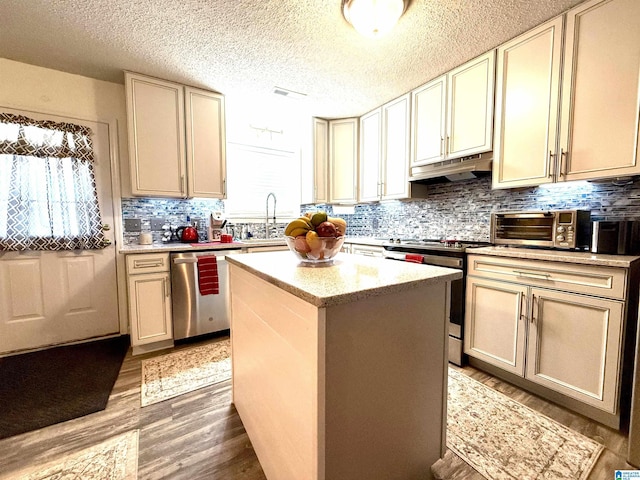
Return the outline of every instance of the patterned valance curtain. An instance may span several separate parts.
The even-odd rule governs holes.
[[[96,188],[93,162],[94,158],[90,128],[68,123],[35,120],[27,117],[0,112],[0,250],[67,250],[104,248],[104,238]]]

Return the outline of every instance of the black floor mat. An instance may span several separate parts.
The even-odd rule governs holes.
[[[79,417],[105,409],[110,394],[129,346],[129,335],[120,337],[74,345],[57,347],[35,352],[0,358],[0,438],[8,437]]]

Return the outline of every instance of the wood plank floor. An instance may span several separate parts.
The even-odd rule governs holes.
[[[138,479],[197,479],[264,480],[264,475],[238,415],[231,402],[231,381],[226,381],[163,402],[140,408],[141,360],[169,352],[165,351],[134,357],[127,354],[106,410],[67,422],[6,439],[0,440],[0,472],[4,473],[35,465],[42,464],[93,445],[118,434],[135,429],[140,429]],[[465,367],[462,371],[479,381],[581,433],[604,444],[606,448],[588,480],[612,478],[614,469],[634,469],[625,462],[627,439],[623,433],[610,429],[564,409],[471,367]],[[479,480],[483,478],[451,451],[447,451],[445,458],[436,465],[435,473],[437,478]],[[197,344],[185,344],[174,349],[187,348]],[[222,337],[207,340],[217,342]]]

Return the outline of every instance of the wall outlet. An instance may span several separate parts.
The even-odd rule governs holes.
[[[165,218],[156,217],[155,218],[151,218],[150,223],[150,227],[151,231],[162,231],[162,227],[166,222]]]
[[[141,220],[139,219],[125,219],[124,222],[124,228],[126,232],[140,232],[141,230]]]

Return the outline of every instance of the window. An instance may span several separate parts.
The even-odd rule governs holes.
[[[0,112],[0,250],[63,250],[104,248],[100,214],[93,168],[93,151],[90,128],[67,123],[34,120],[27,117]]]
[[[229,218],[238,221],[264,221],[266,213],[266,200],[269,193],[274,193],[276,197],[276,219],[281,222],[298,217],[300,210],[300,162],[298,153],[289,151],[233,143],[229,143],[227,147],[227,164],[228,190],[225,202],[225,215]],[[269,209],[271,219],[273,214],[273,203],[270,199]]]

